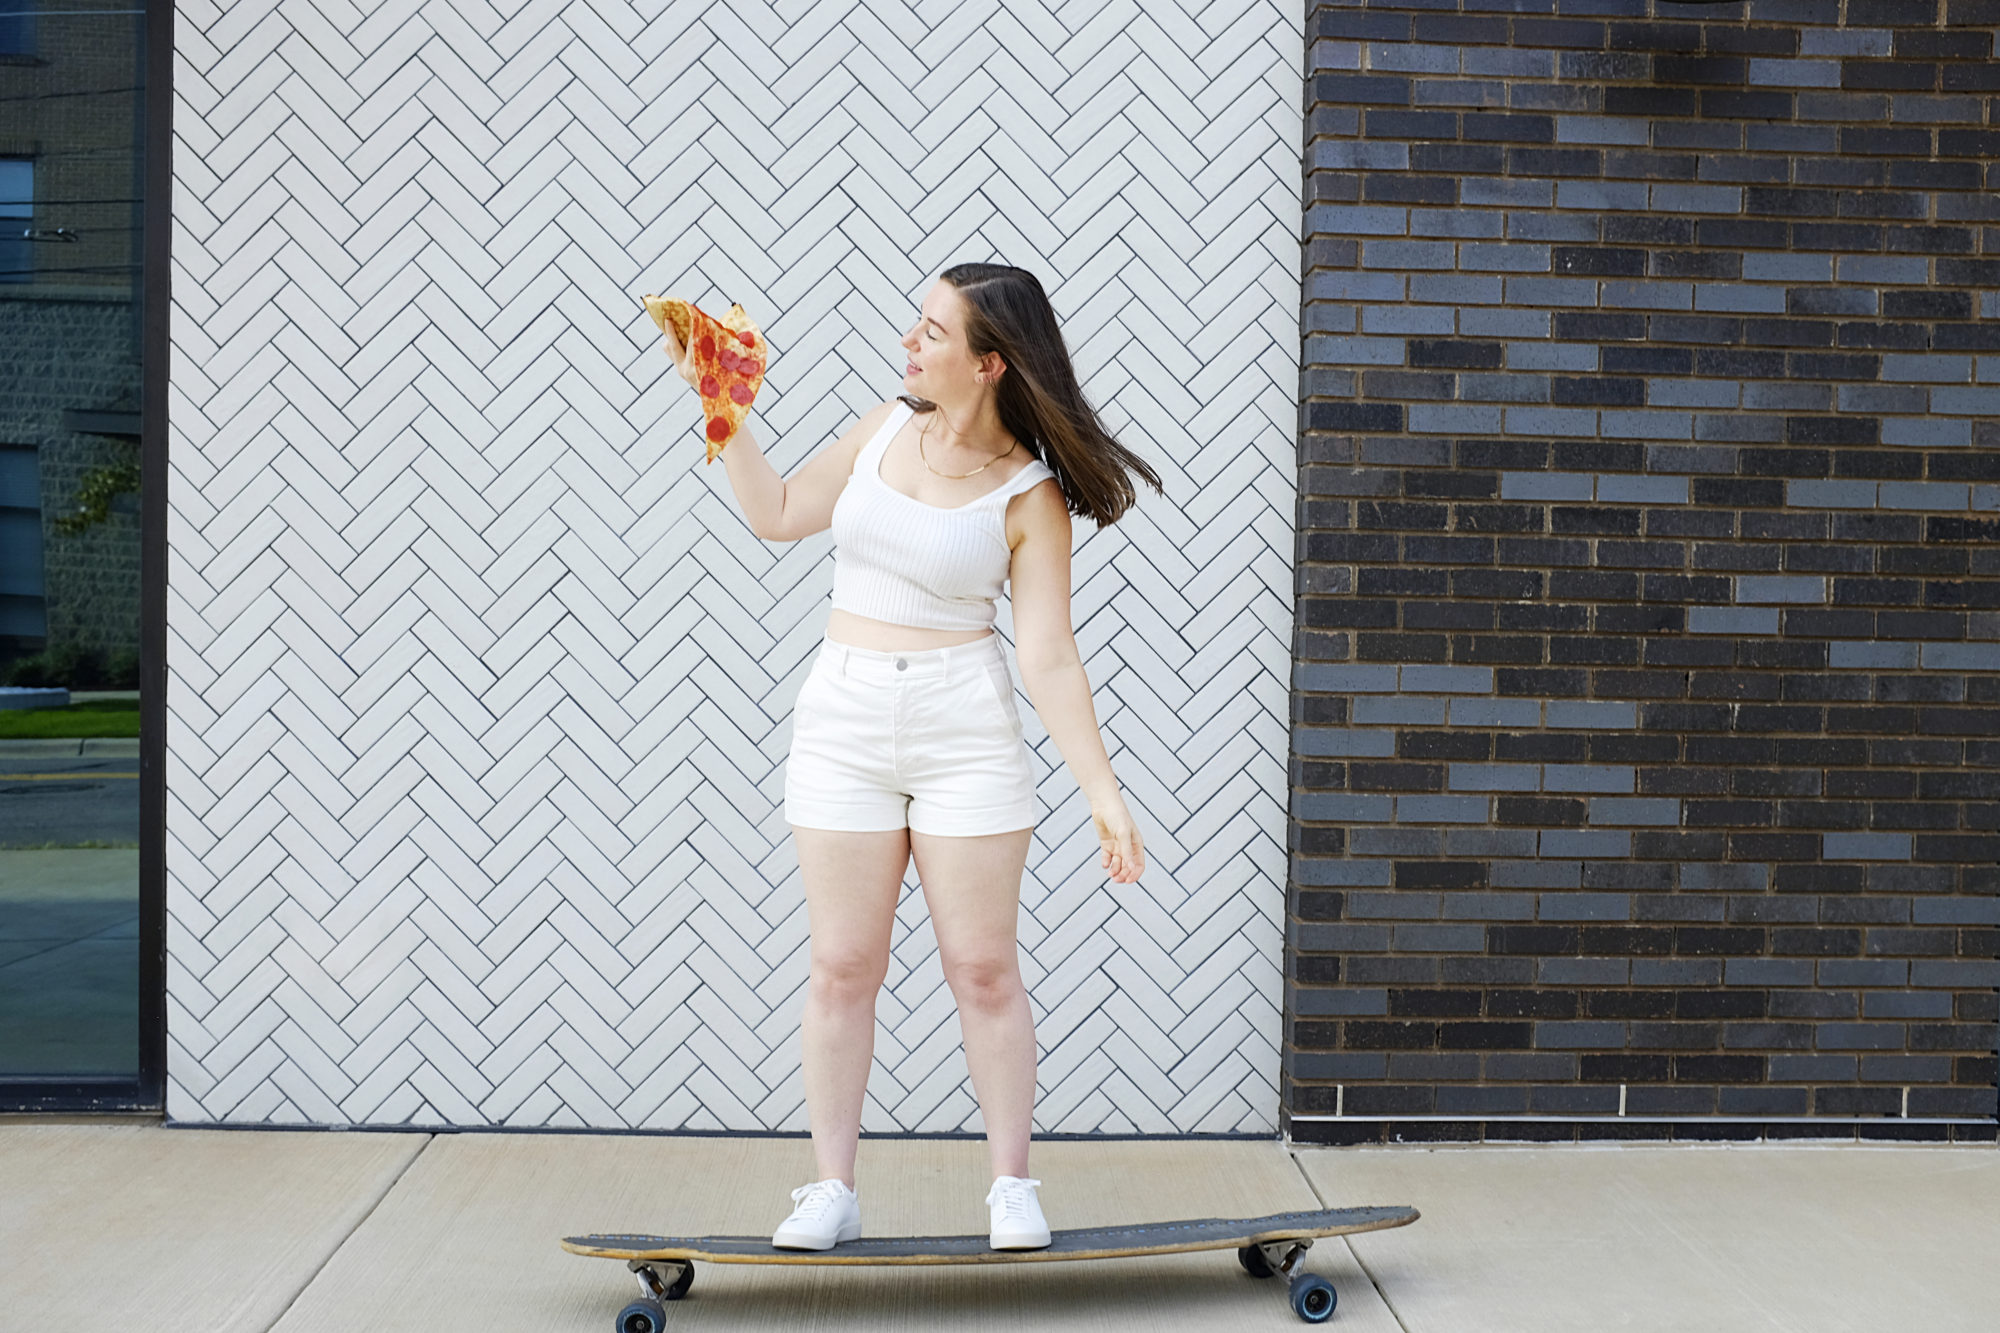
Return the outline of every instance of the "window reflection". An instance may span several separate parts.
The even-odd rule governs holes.
[[[0,1],[0,1105],[7,1104],[7,1084],[130,1081],[138,1076],[138,678],[140,544],[137,508],[141,353],[144,12],[130,3]]]
[[[30,157],[0,158],[0,282],[17,283],[29,281],[33,273],[30,237],[32,233],[34,164]],[[0,19],[0,39],[4,39],[4,19]],[[5,52],[4,40],[0,40],[0,52]]]

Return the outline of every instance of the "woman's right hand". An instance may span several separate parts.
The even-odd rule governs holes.
[[[695,368],[687,349],[682,347],[671,322],[664,328],[664,344],[666,353],[673,362],[680,377],[692,387],[699,388],[699,373]]]
[[[1143,872],[1145,864],[1142,836],[1121,795],[1114,793],[1091,803],[1092,820],[1101,844],[1100,868],[1116,883],[1135,882]]]

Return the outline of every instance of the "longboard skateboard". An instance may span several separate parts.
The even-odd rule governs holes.
[[[575,1254],[621,1260],[636,1274],[644,1294],[618,1314],[617,1333],[659,1333],[665,1326],[664,1303],[685,1297],[693,1281],[695,1260],[723,1263],[811,1265],[920,1264],[993,1264],[1114,1258],[1236,1248],[1241,1266],[1255,1277],[1286,1276],[1293,1310],[1308,1323],[1321,1323],[1332,1315],[1338,1298],[1330,1281],[1302,1270],[1301,1259],[1316,1238],[1395,1228],[1417,1221],[1420,1213],[1410,1207],[1354,1207],[1290,1212],[1245,1219],[1204,1219],[1052,1231],[1050,1246],[1031,1250],[994,1250],[984,1235],[863,1238],[822,1251],[779,1249],[765,1236],[674,1237],[633,1234],[596,1234],[564,1238],[563,1248]]]

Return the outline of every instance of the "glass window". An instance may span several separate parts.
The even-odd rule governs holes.
[[[42,599],[42,522],[37,451],[31,448],[0,446],[0,636],[28,638],[46,636]]]
[[[0,0],[0,56],[32,56],[35,49],[35,13],[28,7],[32,0]]]
[[[29,0],[0,0],[0,1107],[117,1101],[140,1083],[139,741],[140,535],[136,507],[142,379],[141,274],[145,127],[145,14],[129,0],[68,0],[39,8]]]
[[[32,278],[31,244],[25,236],[33,221],[33,161],[25,158],[0,158],[0,282],[25,282]],[[4,35],[4,27],[0,27],[0,35]]]

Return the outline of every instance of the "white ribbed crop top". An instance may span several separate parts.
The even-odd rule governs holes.
[[[1036,458],[999,487],[961,506],[941,507],[919,501],[887,485],[878,470],[889,443],[914,409],[899,400],[877,433],[859,452],[851,476],[832,509],[830,529],[836,547],[831,606],[877,620],[913,627],[962,630],[990,628],[996,617],[996,603],[1010,572],[1011,552],[1004,532],[1008,499],[1055,474]]]

